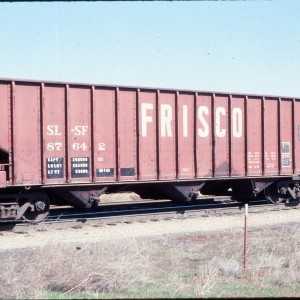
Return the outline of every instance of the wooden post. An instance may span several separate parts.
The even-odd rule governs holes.
[[[245,210],[244,223],[244,270],[246,270],[247,262],[247,223],[248,209],[248,205],[246,202],[245,206]]]

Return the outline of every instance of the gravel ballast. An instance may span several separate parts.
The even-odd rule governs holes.
[[[0,251],[13,249],[32,248],[42,247],[49,245],[67,243],[95,243],[132,238],[143,238],[166,235],[215,231],[241,231],[244,227],[244,215],[236,215],[212,216],[187,219],[177,219],[157,221],[148,221],[144,223],[134,222],[129,224],[125,223],[121,223],[114,225],[105,225],[97,227],[88,225],[78,226],[67,226],[61,225],[60,229],[46,228],[43,230],[22,230],[18,232],[3,232],[0,236]],[[249,228],[292,223],[300,223],[300,209],[288,209],[290,210],[272,211],[248,215],[248,226]]]

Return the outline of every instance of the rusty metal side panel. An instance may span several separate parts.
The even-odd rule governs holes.
[[[264,134],[264,171],[265,175],[275,175],[279,174],[278,159],[278,100],[274,99],[270,99],[266,98],[264,102]]]
[[[4,150],[9,151],[10,140],[9,129],[9,116],[10,94],[11,90],[10,88],[10,84],[1,83],[0,86],[0,108],[1,106],[0,113],[0,149]]]
[[[214,173],[215,177],[229,176],[229,146],[228,123],[228,96],[218,96],[216,95],[214,99],[214,127],[215,147],[214,152],[215,150],[214,164],[215,168]]]
[[[197,168],[196,173],[196,177],[212,177],[213,173],[212,172],[212,96],[204,94],[198,94],[197,96],[196,105],[197,109],[196,114],[196,162]]]
[[[245,137],[244,118],[245,120],[244,111],[244,101],[245,101],[244,97],[232,96],[230,112],[231,112],[231,127],[230,131],[231,137],[231,176],[245,176]]]
[[[19,184],[24,185],[37,184],[41,184],[41,150],[40,127],[40,85],[18,83],[14,86],[13,99],[13,168],[14,166],[13,175],[13,184]]]
[[[178,178],[194,178],[195,176],[194,147],[195,149],[194,141],[195,121],[194,123],[195,116],[194,118],[195,96],[192,94],[179,94],[178,97]]]
[[[295,162],[294,160],[295,168],[295,172],[296,174],[300,174],[300,100],[296,99],[298,100],[295,100],[294,113],[294,142],[295,140],[294,149],[294,154]]]
[[[6,172],[4,171],[0,171],[0,188],[6,187],[7,185],[6,176]]]
[[[143,180],[146,179],[157,179],[157,154],[156,131],[156,91],[142,91],[138,93],[139,121],[139,175],[139,179]]]
[[[46,86],[43,87],[42,107],[43,125],[43,183],[62,183],[66,182],[66,158],[65,154],[66,150],[65,145],[65,88],[62,86]]]
[[[254,98],[250,97],[252,98],[248,98],[247,105],[247,175],[252,176],[258,175],[262,175],[262,112],[261,105],[262,98]]]
[[[137,141],[136,100],[136,90],[120,90],[117,97],[118,99],[117,103],[118,125],[118,180],[137,180]]]
[[[68,146],[68,182],[88,182],[92,180],[91,143],[91,92],[90,88],[71,86],[67,88],[67,124]]]
[[[281,100],[280,107],[280,153],[281,163],[280,174],[282,175],[293,174],[292,167],[293,164],[292,159],[292,152],[293,148],[292,139],[292,101],[288,100]]]
[[[161,92],[159,95],[159,159],[159,179],[171,179],[176,178],[176,139],[175,116],[175,103],[176,95],[175,93]]]
[[[94,181],[116,181],[116,158],[115,133],[116,129],[115,124],[115,101],[116,93],[115,89],[111,89],[95,88],[93,95],[93,121],[94,149],[93,153],[94,157],[94,172],[95,176]]]

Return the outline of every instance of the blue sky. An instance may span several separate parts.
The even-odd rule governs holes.
[[[120,85],[247,93],[289,96],[300,97],[300,1],[256,1],[168,2],[58,2],[0,3],[0,77]]]

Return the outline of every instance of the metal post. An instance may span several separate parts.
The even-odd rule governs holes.
[[[247,223],[248,209],[248,205],[246,202],[245,206],[245,210],[244,223],[244,270],[246,270],[247,260]]]

